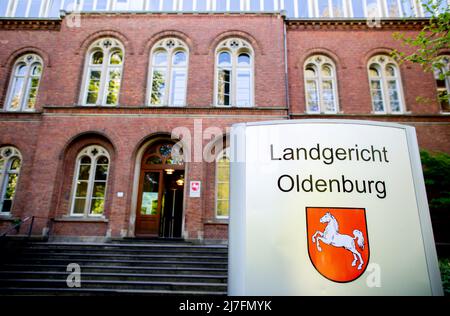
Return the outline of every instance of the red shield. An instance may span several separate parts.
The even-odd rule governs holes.
[[[307,207],[306,209],[308,252],[313,265],[320,274],[329,279],[335,282],[350,282],[356,279],[363,274],[368,264],[370,251],[369,246],[365,209],[359,208],[336,208],[314,207]]]

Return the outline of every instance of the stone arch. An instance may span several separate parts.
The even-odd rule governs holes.
[[[73,181],[76,165],[76,157],[82,149],[92,145],[99,145],[107,150],[110,158],[109,165],[109,174],[107,182],[107,190],[105,198],[105,218],[109,216],[112,203],[114,188],[114,184],[113,180],[115,172],[116,147],[107,135],[101,132],[95,131],[86,131],[77,134],[70,138],[65,144],[61,150],[59,156],[59,160],[57,164],[57,172],[59,176],[55,178],[55,183],[52,201],[51,202],[51,217],[56,218],[66,216],[70,213],[70,202],[73,191]]]
[[[342,62],[337,54],[336,54],[332,51],[326,48],[313,48],[298,56],[295,66],[296,68],[303,69],[305,63],[308,58],[314,55],[324,55],[332,59],[337,69],[341,68],[341,67],[345,69],[345,68],[342,64]]]
[[[100,131],[86,131],[75,135],[70,138],[66,143],[60,153],[59,159],[64,159],[64,156],[70,148],[70,147],[81,140],[86,138],[99,139],[103,140],[105,143],[109,143],[111,145],[111,149],[113,150],[112,154],[116,151],[116,147],[115,146],[109,137],[104,133]]]
[[[264,55],[264,51],[263,49],[257,40],[250,34],[246,32],[238,30],[231,30],[220,34],[211,41],[208,46],[208,52],[205,52],[206,54],[209,52],[213,52],[214,53],[218,45],[223,41],[227,39],[235,37],[240,38],[250,43],[255,54],[255,56],[258,52],[259,54]]]
[[[376,55],[386,55],[390,57],[390,55],[393,50],[392,48],[384,47],[376,47],[378,48],[374,48],[366,52],[362,57],[361,62],[363,66],[364,70],[367,66],[367,62],[368,63],[370,59]]]
[[[7,67],[11,68],[19,57],[26,54],[34,54],[38,55],[42,59],[44,63],[43,67],[51,67],[51,60],[49,55],[43,50],[37,47],[33,46],[26,46],[28,47],[23,47],[12,52],[8,57],[1,65],[3,67]]]
[[[130,55],[134,55],[134,48],[132,44],[126,36],[122,33],[118,31],[114,30],[103,30],[91,34],[86,37],[82,42],[79,48],[76,53],[78,55],[81,53],[86,54],[90,46],[97,40],[101,38],[107,37],[111,37],[116,39],[121,42],[123,46],[126,53]]]
[[[190,38],[189,36],[182,32],[175,30],[167,30],[155,34],[152,36],[147,40],[146,40],[144,45],[138,54],[143,55],[150,56],[150,54],[151,50],[156,43],[160,40],[164,38],[172,37],[177,38],[183,41],[188,47],[190,51],[190,53],[194,53],[197,51],[197,47],[194,43]]]
[[[173,139],[170,132],[155,132],[144,137],[138,142],[133,151],[132,160],[134,164],[134,168],[131,168],[132,172],[132,176],[128,190],[131,194],[130,208],[126,215],[129,220],[128,224],[127,235],[129,237],[134,237],[135,233],[136,212],[138,201],[138,195],[139,191],[141,167],[142,159],[147,150],[153,145],[161,141],[167,140],[175,143],[179,141],[178,139]],[[182,231],[184,230],[185,220],[185,211],[186,191],[187,185],[184,189],[183,214]],[[188,165],[185,161],[184,169],[185,167],[185,180],[187,180],[186,176],[188,168]]]

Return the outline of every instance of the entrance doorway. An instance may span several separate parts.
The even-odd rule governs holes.
[[[167,142],[158,142],[150,147],[143,156],[141,167],[137,208],[136,213],[135,235],[141,237],[181,238],[183,213],[184,181],[184,163],[181,156],[175,157],[172,153],[173,143]]]

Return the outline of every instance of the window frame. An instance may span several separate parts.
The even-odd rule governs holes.
[[[30,16],[30,12],[31,8],[32,0],[26,0],[27,2],[26,7],[25,14],[22,18],[46,17],[48,14],[49,8],[51,3],[50,2],[52,1],[46,0],[40,0],[39,12],[38,16]],[[18,6],[19,0],[9,0],[9,2],[6,9],[6,16],[11,17],[17,17],[16,15],[17,8]]]
[[[423,3],[422,5],[422,0],[416,0],[416,4],[417,8],[416,7],[416,12],[420,12],[420,16],[423,17],[428,17],[428,15],[426,15],[426,13]],[[433,0],[433,5],[436,5],[438,3],[437,0]],[[447,1],[448,6],[450,6],[450,0],[441,0],[443,1]],[[435,13],[437,13],[439,12],[438,8]]]
[[[9,112],[35,112],[36,108],[37,98],[43,75],[44,69],[44,64],[42,59],[39,55],[32,53],[23,55],[16,60],[12,69],[10,76],[4,109],[4,111]],[[19,108],[17,110],[11,109],[11,104],[16,84],[17,70],[21,65],[26,65],[26,72],[23,77],[23,85],[21,89],[20,96]],[[41,71],[38,78],[39,80],[36,90],[36,100],[34,105],[32,109],[27,109],[27,104],[29,100],[30,96],[31,86],[30,88],[32,76],[31,72],[36,64],[39,64],[41,68]]]
[[[334,10],[330,10],[330,8],[333,8],[333,0],[327,0],[328,2],[328,9],[331,14],[331,16],[327,17],[322,17],[319,13],[319,5],[318,0],[314,1],[313,2],[313,6],[312,6],[315,12],[314,11],[314,15],[318,18],[335,18],[334,15]],[[342,4],[343,16],[337,17],[338,18],[343,18],[348,17],[350,16],[350,12],[349,7],[348,9],[349,4],[347,0],[342,0]]]
[[[228,220],[229,218],[230,206],[230,179],[229,177],[228,182],[223,182],[223,181],[219,183],[219,179],[218,175],[219,169],[219,160],[223,158],[224,156],[228,158],[230,164],[231,160],[230,157],[230,147],[225,147],[227,148],[222,149],[216,158],[215,163],[215,210],[214,214],[216,219],[223,220]],[[218,206],[219,202],[218,195],[218,188],[220,183],[228,183],[229,188],[228,205],[228,215],[218,215]],[[223,200],[225,199],[221,199],[221,201]]]
[[[327,56],[322,54],[316,54],[307,58],[304,64],[303,68],[303,72],[305,92],[305,109],[307,114],[335,114],[339,113],[340,109],[339,102],[339,97],[337,79],[337,73],[336,66],[333,60]],[[307,93],[308,86],[307,84],[310,79],[316,81],[317,86],[319,109],[318,111],[311,111],[309,108]],[[333,87],[334,111],[325,111],[324,108],[325,108],[323,96],[323,87],[322,83],[326,80],[331,80]],[[315,77],[311,78],[306,76],[306,67],[311,64],[316,67],[317,73]],[[328,78],[323,78],[321,70],[323,65],[327,65],[331,66],[332,77]],[[319,57],[321,60],[319,63],[317,60]]]
[[[78,154],[76,158],[75,169],[72,184],[71,199],[69,215],[70,217],[83,218],[105,218],[106,204],[108,189],[108,185],[111,166],[111,159],[107,150],[99,145],[91,145],[82,149]],[[108,169],[105,182],[104,199],[104,204],[103,213],[98,215],[89,213],[94,199],[92,197],[95,181],[95,176],[98,160],[101,156],[105,156],[108,160]],[[83,157],[88,157],[91,159],[88,183],[86,191],[86,202],[85,202],[83,214],[78,214],[74,212],[78,180],[79,182],[79,177],[81,161]],[[95,156],[91,153],[93,149],[97,149],[99,153]]]
[[[255,56],[253,48],[246,40],[239,38],[228,38],[228,39],[221,41],[215,50],[214,75],[214,87],[213,106],[221,108],[251,108],[255,107]],[[238,58],[240,54],[248,54],[250,58],[250,66],[248,67],[250,70],[250,106],[237,106],[237,77],[238,69],[248,68],[246,67],[238,67]],[[228,52],[231,56],[230,96],[230,105],[222,105],[218,103],[219,73],[219,55],[223,52]],[[232,48],[234,41],[239,43],[240,48]]]
[[[0,169],[0,216],[10,216],[12,212],[14,205],[15,198],[19,184],[20,178],[20,174],[23,167],[23,161],[22,156],[19,150],[12,146],[4,146],[0,148],[0,160],[4,161],[3,165]],[[9,212],[2,212],[5,199],[6,191],[9,180],[9,174],[17,174],[17,181],[16,185],[14,189],[14,195],[11,201],[11,206]],[[10,172],[10,168],[15,159],[18,159],[20,162],[20,166],[18,172]],[[5,154],[8,150],[12,153],[8,155]]]
[[[186,107],[187,105],[188,86],[189,78],[189,62],[190,54],[188,45],[183,41],[177,38],[168,37],[158,41],[152,48],[149,58],[149,68],[148,72],[146,104],[150,107]],[[164,66],[166,75],[165,79],[164,98],[163,102],[160,104],[152,104],[153,80],[153,75],[156,68],[161,68],[154,65],[154,55],[161,51],[167,52],[167,61],[166,66]],[[172,105],[173,101],[171,96],[173,73],[175,69],[183,69],[186,75],[185,79],[184,100],[183,105]],[[184,52],[186,56],[186,65],[182,67],[177,67],[173,65],[173,60],[176,53]],[[173,41],[175,45],[174,47],[168,49],[167,45],[169,41]]]
[[[442,55],[438,57],[440,58],[438,59],[442,59],[446,58],[448,60],[442,68],[434,70],[434,75],[436,88],[436,92],[439,99],[439,89],[439,88],[437,84],[438,76],[439,76],[438,72],[443,72],[441,71],[450,72],[450,55]],[[446,87],[446,91],[447,95],[450,98],[450,76],[445,76],[444,80]],[[448,111],[443,110],[442,105],[441,105],[439,100],[439,108],[441,114],[448,115],[450,114],[450,99],[449,100],[447,100],[447,101],[449,109]]]
[[[372,113],[375,114],[381,114],[400,115],[406,113],[406,105],[404,97],[403,86],[401,76],[400,68],[393,58],[383,54],[379,54],[374,56],[369,60],[367,64],[367,68],[369,83],[369,91],[371,99]],[[372,87],[371,82],[373,78],[370,73],[370,69],[372,65],[378,65],[380,69],[381,75],[374,80],[381,80],[382,99],[384,110],[382,111],[376,111],[374,107],[373,99],[372,94]],[[393,80],[394,78],[397,86],[398,99],[400,110],[398,111],[392,111],[391,101],[389,95],[388,81]],[[386,66],[394,66],[395,76],[393,77],[388,77],[386,74]]]
[[[120,41],[114,38],[109,38],[107,37],[96,40],[87,51],[85,61],[81,91],[80,95],[79,104],[86,107],[116,107],[120,105],[120,97],[123,80],[125,57],[126,56],[124,47]],[[110,79],[110,71],[114,69],[119,69],[120,73],[120,84],[118,88],[117,102],[114,104],[107,104],[108,93],[109,91],[108,87]],[[95,104],[86,103],[89,91],[90,74],[93,69],[100,70],[100,81],[97,100]],[[120,65],[110,65],[110,61],[112,54],[116,51],[121,51],[122,55],[122,61]],[[92,57],[97,51],[102,51],[103,55],[103,63],[100,65],[95,65],[91,64]],[[106,45],[106,41],[111,41],[111,47],[103,47]]]

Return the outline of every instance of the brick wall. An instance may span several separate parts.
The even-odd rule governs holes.
[[[223,135],[233,123],[254,121],[288,119],[285,90],[285,71],[283,41],[284,21],[277,15],[170,15],[82,14],[80,28],[69,28],[63,19],[60,27],[40,30],[0,30],[0,107],[4,103],[11,70],[16,58],[26,52],[38,53],[44,59],[44,69],[35,114],[14,113],[0,113],[0,145],[14,145],[21,151],[24,160],[13,208],[13,216],[37,215],[41,219],[34,230],[37,234],[48,224],[46,219],[55,218],[52,234],[68,236],[120,236],[125,232],[132,235],[132,201],[137,189],[133,183],[138,152],[147,141],[158,135],[169,135],[175,127],[185,126],[193,136],[195,128],[204,131],[211,127],[219,127]],[[392,38],[393,28],[376,29],[320,26],[306,27],[288,24],[287,28],[289,92],[291,119],[303,119],[313,117],[304,114],[305,108],[302,64],[312,53],[324,53],[336,62],[341,114],[312,116],[318,118],[372,119],[409,124],[416,127],[420,145],[428,149],[450,152],[450,127],[448,116],[441,115],[436,102],[426,105],[416,102],[416,96],[435,98],[435,84],[431,74],[425,74],[415,65],[401,65],[401,73],[408,115],[371,115],[371,103],[367,75],[367,60],[373,55],[400,46]],[[219,41],[233,36],[241,37],[251,43],[255,53],[255,109],[222,109],[212,107],[214,79],[214,51]],[[189,67],[186,108],[146,108],[145,103],[150,51],[154,43],[167,36],[173,36],[184,40],[189,47]],[[63,220],[69,213],[75,158],[81,147],[96,143],[107,148],[111,156],[111,166],[105,210],[107,221],[87,222]],[[115,37],[124,44],[125,58],[119,108],[78,107],[78,103],[86,53],[93,41],[104,36]],[[202,180],[202,198],[189,198],[185,189],[184,218],[185,238],[227,239],[227,222],[215,218],[215,163],[187,163],[186,168],[186,185],[191,180]],[[212,137],[200,140],[204,147],[211,143]],[[124,192],[124,198],[117,197],[116,192]],[[0,220],[0,228],[9,222]]]
[[[369,28],[364,24],[356,27],[348,25],[344,26],[334,26],[289,25],[287,33],[288,43],[289,91],[291,109],[292,113],[304,113],[306,109],[303,70],[306,59],[315,54],[324,54],[331,58],[336,66],[340,111],[346,114],[370,114],[372,109],[367,67],[369,59],[375,55],[380,54],[389,55],[394,48],[402,51],[411,52],[393,38],[393,32],[405,33],[409,37],[417,34],[417,28],[407,29],[385,25],[380,28]],[[410,63],[400,64],[400,72],[406,106],[406,111],[415,114],[440,114],[440,109],[436,99],[436,86],[433,74],[429,72],[425,73],[420,66]],[[417,102],[416,97],[431,99],[428,104]]]

